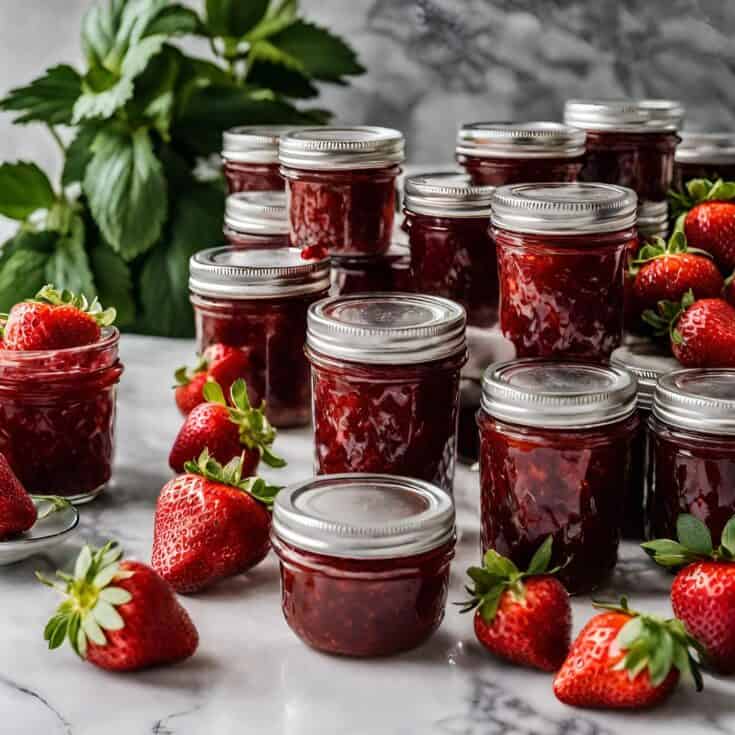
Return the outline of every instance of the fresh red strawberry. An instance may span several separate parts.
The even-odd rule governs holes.
[[[723,296],[726,301],[735,307],[735,270],[725,281],[723,292]]]
[[[89,303],[83,295],[77,296],[68,291],[57,292],[51,285],[47,285],[36,294],[35,298],[15,305],[5,320],[3,335],[6,350],[55,350],[92,344],[100,339],[102,327],[111,326],[117,314],[113,308],[103,310],[97,299]]]
[[[60,581],[51,581],[38,574],[40,581],[60,591],[65,598],[47,625],[44,634],[50,649],[58,648],[67,638],[78,655],[101,668],[113,671],[130,671],[183,660],[194,654],[198,644],[198,633],[185,609],[180,605],[170,585],[150,567],[135,561],[120,561],[123,551],[110,542],[98,550],[84,545],[77,559],[73,575],[57,572]]]
[[[272,501],[279,488],[268,486],[261,478],[244,476],[242,460],[236,457],[224,467],[209,456],[206,449],[196,462],[186,462],[186,473],[171,480],[164,486],[159,497],[155,516],[152,565],[179,593],[190,593],[204,589],[220,579],[242,573],[253,567],[265,557],[270,547],[269,537]]]
[[[272,453],[271,448],[277,432],[264,416],[263,408],[255,409],[250,405],[244,380],[238,378],[232,386],[230,394],[232,406],[228,406],[219,383],[210,380],[205,383],[203,390],[206,402],[195,407],[187,416],[174,442],[169,458],[169,464],[174,471],[183,473],[185,463],[195,459],[206,449],[220,463],[225,464],[234,458],[242,455],[245,466],[243,470],[244,477],[254,474],[261,458],[271,467],[281,467],[286,464],[284,460]]]
[[[735,515],[722,530],[720,547],[714,548],[711,532],[704,523],[692,515],[682,513],[677,520],[677,540],[660,539],[644,543],[643,547],[661,566],[677,568],[686,565],[676,576],[671,591],[672,606],[676,616],[681,619],[690,634],[703,646],[708,663],[724,674],[735,674]]]
[[[565,659],[571,642],[571,610],[568,593],[562,584],[552,576],[555,570],[547,570],[551,556],[552,538],[550,535],[539,548],[532,559],[526,572],[521,572],[512,561],[491,550],[485,554],[483,567],[470,567],[468,573],[475,586],[467,589],[472,598],[462,605],[462,613],[475,609],[474,627],[477,638],[487,650],[515,663],[548,671],[556,671]]]
[[[4,455],[0,453],[0,541],[24,532],[35,524],[37,519],[37,509],[32,499],[11,468]]]
[[[176,379],[179,383],[175,387],[175,401],[181,413],[186,416],[197,406],[203,403],[205,400],[203,392],[204,386],[208,379],[208,375],[206,371],[196,372],[190,375],[187,374],[187,368],[183,367],[176,371],[175,375]]]
[[[555,677],[553,685],[554,693],[560,701],[573,706],[593,708],[634,709],[650,707],[663,701],[677,685],[681,674],[692,675],[699,691],[702,683],[697,660],[691,650],[698,650],[695,641],[687,634],[681,621],[674,618],[668,620],[630,610],[624,597],[620,605],[594,604],[607,611],[593,617],[584,627],[573,644],[567,658]]]

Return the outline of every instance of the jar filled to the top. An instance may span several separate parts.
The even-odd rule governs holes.
[[[281,191],[260,191],[258,192],[241,192],[229,195],[226,200],[223,232],[228,243],[235,247],[245,249],[256,249],[289,247],[288,220],[285,192]]]
[[[587,132],[585,163],[579,177],[581,181],[616,184],[633,189],[641,200],[664,201],[673,181],[674,155],[679,138],[676,131],[681,127],[684,111],[679,101],[648,99],[622,99],[618,100],[570,100],[566,103],[564,118],[567,124],[583,129]]]
[[[559,122],[481,122],[465,124],[459,130],[455,149],[457,161],[465,168],[475,184],[498,186],[509,184],[530,182],[575,181],[582,167],[585,148],[585,132]]]
[[[683,191],[688,181],[693,179],[704,178],[714,181],[720,178],[730,181],[735,180],[735,132],[686,132],[681,133],[681,141],[676,150],[675,159],[675,186],[678,190]]]
[[[323,127],[298,130],[284,136],[280,141],[279,158],[288,193],[291,243],[295,247],[324,250],[333,255],[373,255],[385,252],[390,247],[396,204],[396,179],[401,170],[400,166],[404,159],[404,137],[399,131],[380,127]]]

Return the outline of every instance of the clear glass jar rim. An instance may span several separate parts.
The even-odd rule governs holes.
[[[414,213],[440,217],[490,217],[492,196],[496,186],[474,184],[470,176],[463,172],[453,171],[442,171],[408,176],[404,182],[404,206],[406,210]]]
[[[684,114],[684,109],[680,102],[673,100],[657,99],[573,99],[565,102],[564,119],[566,124],[590,131],[601,130],[628,132],[674,132],[681,126]]]
[[[49,350],[18,350],[0,349],[0,368],[11,365],[20,367],[25,363],[30,363],[40,360],[47,361],[51,357],[76,355],[83,353],[102,352],[111,347],[117,347],[120,339],[120,333],[117,327],[103,327],[101,339],[95,343],[73,347]]]
[[[532,122],[479,122],[463,124],[458,132],[455,152],[459,155],[483,157],[576,157],[584,154],[586,135],[584,130],[557,122],[536,121]]]

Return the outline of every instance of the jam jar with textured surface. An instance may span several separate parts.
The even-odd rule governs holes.
[[[654,396],[653,415],[649,422],[649,473],[646,497],[647,503],[648,534],[650,538],[676,538],[676,520],[680,513],[690,513],[705,523],[711,532],[715,546],[719,544],[724,526],[735,513],[735,369],[692,369],[675,371],[660,377]]]
[[[633,189],[641,200],[664,201],[673,182],[674,156],[679,139],[677,132],[681,125],[684,112],[680,102],[652,99],[624,100],[570,100],[566,102],[564,118],[567,124],[583,129],[587,132],[585,164],[579,176],[580,181],[600,182],[620,185]]]
[[[735,132],[704,133],[683,131],[681,135],[681,142],[677,147],[675,155],[674,187],[680,191],[685,191],[685,187],[688,181],[692,179],[704,178],[714,181],[721,178],[727,181],[735,181]]]
[[[452,490],[455,465],[460,371],[467,358],[464,309],[456,303],[439,297],[396,293],[336,297],[314,304],[308,312],[307,354],[311,362],[316,473],[377,472],[413,477],[431,482],[448,491]]]
[[[456,157],[476,184],[498,186],[517,183],[536,182],[575,182],[582,167],[585,148],[585,131],[555,122],[533,122],[523,123],[481,122],[463,125],[457,134]]]
[[[113,456],[117,385],[123,370],[118,357],[119,332],[113,328],[103,329],[101,339],[94,344],[60,350],[28,351],[0,350],[0,449],[28,491],[35,494],[63,496],[77,503],[87,502],[103,490],[110,478]]]
[[[454,300],[463,305],[467,313],[467,324],[486,328],[497,323],[498,311],[497,266],[495,247],[489,232],[490,205],[494,187],[473,184],[468,175],[451,172],[440,172],[407,177],[404,184],[405,229],[408,233],[411,256],[411,267],[414,288],[417,292],[437,295]]]
[[[636,378],[621,368],[577,362],[555,362],[526,358],[489,367],[483,382],[483,402],[478,417],[480,435],[481,533],[483,551],[493,548],[525,569],[539,544],[549,535],[553,535],[553,564],[565,565],[558,575],[570,592],[588,591],[598,586],[615,567],[621,531],[624,495],[629,479],[631,448],[639,422],[635,412]]]
[[[517,184],[496,189],[492,204],[492,223],[498,258],[500,289],[500,321],[503,334],[516,346],[517,356],[566,357],[605,361],[621,341],[623,324],[624,272],[627,251],[636,238],[636,195],[631,190],[612,185],[584,183]]]
[[[285,193],[281,191],[262,191],[258,192],[242,192],[229,195],[226,200],[225,207],[224,235],[228,243],[234,247],[246,249],[267,249],[289,247],[288,222]]]
[[[328,653],[360,657],[391,655],[420,645],[439,627],[444,615],[448,587],[450,564],[454,554],[455,534],[454,508],[451,496],[427,482],[386,475],[352,474],[319,477],[282,490],[276,498],[273,511],[272,542],[280,563],[283,614],[290,628],[308,645]]]
[[[251,402],[256,405],[266,401],[266,416],[278,428],[308,424],[310,417],[310,388],[309,367],[303,351],[306,332],[306,316],[309,305],[329,294],[329,259],[304,261],[299,250],[291,248],[249,250],[221,247],[202,251],[191,257],[189,286],[191,302],[194,308],[198,345],[201,352],[215,342],[241,348],[249,357],[248,373],[245,377]]]
[[[304,129],[284,136],[280,142],[279,157],[289,199],[290,235],[294,247],[326,249],[331,255],[375,255],[385,252],[391,243],[396,203],[396,179],[401,170],[400,165],[404,159],[404,137],[399,131],[378,127],[359,127],[331,128],[326,127]]]
[[[336,296],[360,293],[391,292],[401,291],[408,292],[413,291],[409,247],[401,243],[394,242],[386,253],[373,256],[331,256],[331,294]]]
[[[222,153],[223,167],[229,193],[248,191],[264,191],[283,190],[286,185],[279,171],[280,167],[278,160],[278,144],[280,137],[288,131],[294,129],[294,126],[264,125],[262,126],[244,126],[233,128],[224,132]]]

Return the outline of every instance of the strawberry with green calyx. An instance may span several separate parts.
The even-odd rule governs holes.
[[[151,568],[138,562],[121,560],[122,550],[111,541],[98,550],[85,545],[78,556],[73,575],[57,572],[58,581],[49,580],[37,572],[40,582],[59,591],[65,598],[45,628],[44,636],[50,649],[59,648],[66,639],[80,657],[101,668],[113,671],[131,671],[182,660],[192,655],[198,646],[198,633],[187,613],[177,600],[171,587]]]
[[[236,458],[223,467],[205,450],[196,461],[186,463],[186,474],[177,476],[165,485],[158,499],[155,518],[152,565],[179,593],[197,592],[224,578],[245,572],[265,558],[270,547],[269,535],[273,500],[280,489],[256,477],[244,477],[242,459]]]
[[[567,590],[553,575],[559,568],[549,569],[553,537],[549,536],[536,551],[526,571],[521,572],[512,561],[490,549],[485,553],[483,567],[470,567],[467,571],[475,586],[466,588],[471,599],[461,604],[461,613],[475,610],[474,623],[475,634],[482,645],[491,652],[515,663],[548,671],[556,671],[565,659],[571,640],[571,609]]]
[[[228,406],[223,392],[218,383],[210,380],[204,384],[203,393],[206,401],[193,409],[186,418],[174,442],[169,459],[170,467],[177,472],[183,472],[185,463],[199,456],[207,448],[212,457],[223,465],[236,457],[243,456],[243,476],[254,475],[261,458],[269,467],[278,468],[285,466],[286,462],[272,452],[271,448],[277,433],[264,415],[264,405],[257,409],[250,405],[245,380],[239,379],[233,383],[230,393],[230,405]]]
[[[594,607],[606,611],[593,617],[584,627],[573,644],[567,658],[555,677],[553,685],[554,693],[561,702],[578,707],[620,709],[636,709],[654,706],[664,700],[676,686],[682,674],[694,680],[697,691],[701,690],[702,682],[699,665],[700,646],[687,632],[682,622],[676,618],[668,619],[631,610],[623,597],[620,604],[595,602]]]
[[[186,416],[198,405],[204,402],[203,388],[208,379],[208,363],[201,355],[193,369],[183,366],[177,369],[174,374],[175,382],[174,388],[175,394],[175,401],[181,413]]]

